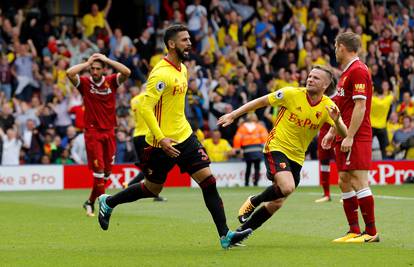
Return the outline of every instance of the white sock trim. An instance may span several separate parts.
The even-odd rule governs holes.
[[[98,178],[104,178],[104,173],[95,173],[94,171],[93,176],[93,177]]]
[[[342,198],[343,200],[351,198],[355,196],[356,196],[356,192],[355,191],[351,191],[349,192],[342,192]]]
[[[364,198],[365,197],[372,196],[372,193],[369,187],[365,188],[364,188],[358,191],[357,192],[356,194],[358,199]]]
[[[330,172],[330,165],[321,165],[320,168],[321,172]]]

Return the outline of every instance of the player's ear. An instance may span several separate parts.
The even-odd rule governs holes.
[[[169,41],[168,39],[168,44],[169,48],[170,48],[174,49],[175,47],[175,41],[171,39]]]

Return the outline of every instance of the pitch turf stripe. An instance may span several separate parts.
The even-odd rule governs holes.
[[[414,198],[408,197],[389,196],[385,195],[373,195],[374,198],[382,199],[399,200],[403,200],[414,201]],[[322,193],[310,192],[297,192],[301,194],[314,195],[320,196],[321,194]],[[331,193],[331,196],[336,196],[341,197],[341,194]]]

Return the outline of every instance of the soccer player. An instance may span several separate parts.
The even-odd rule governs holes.
[[[203,147],[194,135],[190,125],[186,119],[184,110],[185,106],[185,97],[188,86],[188,79],[186,66],[182,62],[189,57],[191,46],[190,36],[187,27],[180,25],[173,25],[166,29],[164,36],[164,42],[168,50],[168,55],[154,67],[148,78],[146,90],[140,109],[141,114],[150,130],[146,135],[144,152],[142,163],[145,177],[144,181],[138,184],[134,184],[113,196],[103,195],[99,197],[99,222],[102,229],[107,230],[109,226],[109,221],[113,208],[120,204],[157,196],[163,188],[167,174],[176,163],[183,172],[187,172],[200,185],[205,203],[213,219],[220,237],[220,243],[223,248],[229,248],[247,237],[253,231],[249,229],[242,231],[230,231],[227,225],[223,204],[216,187],[216,181],[210,170],[210,160]]]
[[[133,142],[135,150],[137,156],[137,160],[136,165],[141,168],[141,171],[128,183],[126,187],[127,187],[140,182],[144,179],[144,173],[142,172],[141,159],[143,158],[145,145],[145,135],[149,130],[145,122],[140,114],[140,105],[142,104],[144,96],[144,89],[139,94],[132,98],[130,102],[132,112],[135,123],[135,127],[133,135]],[[166,201],[166,198],[160,196],[156,196],[153,201]]]
[[[249,102],[236,110],[219,118],[218,124],[224,127],[229,125],[238,117],[250,111],[270,105],[281,107],[273,127],[264,148],[265,163],[267,171],[267,178],[274,183],[265,189],[262,193],[248,198],[239,210],[239,220],[242,224],[238,230],[250,228],[255,230],[271,217],[283,204],[285,200],[295,189],[298,185],[300,180],[300,173],[305,157],[305,153],[310,143],[325,122],[335,127],[341,136],[346,136],[347,129],[340,116],[339,110],[330,98],[323,94],[328,87],[335,87],[332,73],[328,68],[316,66],[312,69],[307,79],[306,88],[296,87],[286,87],[274,92]],[[261,203],[265,204],[254,213]]]
[[[334,148],[328,149],[322,149],[322,142],[323,138],[330,129],[330,124],[324,124],[321,129],[318,136],[318,155],[319,165],[320,179],[321,183],[324,193],[323,197],[315,200],[315,203],[321,203],[331,201],[330,190],[330,161],[335,159]]]
[[[348,233],[341,237],[332,241],[334,242],[355,242],[359,243],[368,242],[379,242],[379,236],[375,227],[374,206],[374,201],[373,196],[368,184],[368,170],[370,170],[372,150],[372,132],[370,118],[372,91],[373,84],[368,68],[363,62],[359,60],[357,53],[361,46],[361,42],[360,38],[357,34],[350,32],[345,32],[339,34],[336,38],[335,46],[336,60],[342,66],[343,70],[337,86],[338,90],[335,100],[342,114],[344,121],[348,128],[348,134],[345,138],[337,137],[334,143],[335,147],[336,162],[339,173],[339,185],[342,192],[343,205],[346,217],[350,228]],[[331,129],[325,136],[322,142],[323,148],[330,148],[335,136],[334,129]],[[361,233],[358,221],[358,206],[359,206],[366,226],[365,231]]]
[[[130,76],[130,70],[122,64],[109,59],[103,54],[95,53],[86,62],[75,65],[67,70],[67,76],[71,82],[79,91],[82,94],[85,107],[85,132],[84,134],[89,168],[92,170],[94,179],[93,186],[89,199],[83,205],[86,211],[87,216],[94,216],[94,203],[97,197],[105,192],[105,182],[110,176],[114,160],[116,147],[115,138],[116,117],[115,115],[116,89]],[[119,72],[118,73],[106,76],[103,75],[107,64]],[[89,68],[90,76],[79,76],[79,73],[87,68]]]

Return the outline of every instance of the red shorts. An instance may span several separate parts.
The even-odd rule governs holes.
[[[358,141],[354,140],[351,151],[346,153],[340,151],[341,146],[341,142],[337,142],[335,147],[336,161],[338,171],[357,170],[369,170],[371,166],[372,156],[372,142],[368,141]]]
[[[333,147],[331,147],[331,149],[326,150],[322,148],[321,144],[324,136],[320,135],[318,137],[318,148],[317,146],[318,153],[318,157],[319,161],[327,161],[334,160],[335,158],[335,152]]]
[[[115,158],[116,146],[115,134],[113,129],[109,130],[86,129],[84,135],[89,168],[93,171],[98,171],[111,172],[113,163]]]

